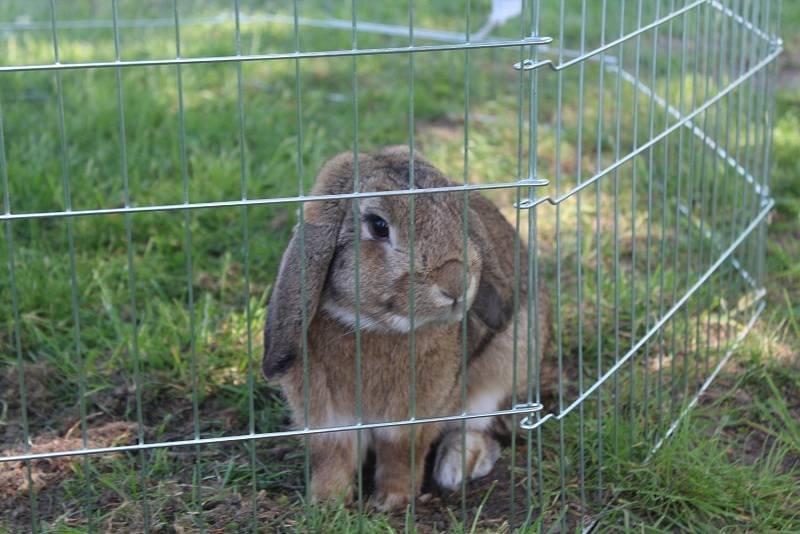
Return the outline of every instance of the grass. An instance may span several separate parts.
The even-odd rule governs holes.
[[[37,447],[60,438],[111,446],[104,424],[137,421],[127,441],[141,433],[150,442],[285,429],[285,411],[278,390],[257,377],[261,331],[269,289],[296,216],[292,204],[259,207],[26,220],[4,224],[0,260],[5,267],[13,257],[15,292],[7,267],[0,272],[0,449],[22,450],[26,431]],[[778,203],[767,231],[766,309],[711,392],[647,464],[640,463],[752,313],[752,293],[728,263],[579,411],[504,450],[504,459],[488,479],[471,485],[466,500],[471,514],[461,514],[461,496],[438,493],[417,508],[420,529],[466,532],[507,531],[522,523],[533,500],[530,530],[599,519],[604,530],[669,531],[676,530],[797,531],[800,470],[798,417],[800,328],[797,162],[800,89],[786,81],[778,90],[771,192]],[[62,72],[63,102],[58,100],[53,73],[0,73],[0,101],[10,208],[15,213],[89,209],[136,206],[290,196],[309,185],[324,159],[353,147],[352,60],[345,58],[302,60],[298,83],[292,61],[249,62],[241,65],[244,117],[239,119],[237,66],[230,64],[182,66],[182,106],[174,66],[120,69],[125,148],[123,164],[116,71],[109,68]],[[558,268],[565,405],[631,347],[747,224],[756,204],[730,172],[703,155],[702,142],[684,131],[555,207],[545,205],[536,211],[541,270],[553,289]],[[30,528],[34,508],[42,531],[124,530],[185,531],[201,527],[221,532],[261,527],[312,531],[403,530],[411,516],[363,515],[341,505],[316,508],[303,503],[303,448],[291,439],[153,451],[138,456],[117,454],[34,467],[34,490],[0,494],[0,531]],[[453,179],[473,183],[510,181],[527,172],[527,83],[509,66],[521,59],[517,49],[497,49],[454,53],[415,54],[413,95],[409,91],[407,55],[364,57],[357,59],[359,149],[409,142],[409,95],[419,149]],[[560,113],[556,75],[541,74],[536,145],[539,174],[553,180],[547,193],[557,196],[607,166],[638,144],[657,132],[666,126],[664,111],[623,82],[618,94],[616,73],[589,61],[581,94],[577,68],[563,73]],[[675,105],[701,89],[680,76],[681,19],[675,20],[671,42],[661,30],[655,73],[656,87]],[[225,55],[236,51],[232,18],[225,22],[182,26],[181,45],[185,57]],[[62,30],[57,34],[63,62],[113,60],[114,40],[110,29]],[[744,89],[700,117],[732,153],[746,146],[745,120],[735,110],[748,108]],[[144,30],[123,27],[119,42],[123,59],[174,57],[174,32],[168,25]],[[52,62],[52,45],[45,29],[4,34],[0,40],[0,60],[10,64]],[[252,21],[242,23],[243,53],[285,52],[295,48],[291,25]],[[419,5],[414,17],[418,26],[463,31],[463,10]],[[349,49],[350,31],[302,30],[304,50]],[[361,2],[358,19],[405,24],[405,5]],[[0,9],[3,21],[28,12],[30,20],[48,22],[49,2],[11,2]],[[59,3],[59,20],[109,20],[111,8]],[[120,3],[120,18],[171,18],[167,3],[147,2],[133,8]],[[565,23],[565,45],[579,48],[580,9],[571,1]],[[193,17],[230,13],[229,4],[202,1],[180,6]],[[511,221],[516,217],[514,189],[488,193]],[[359,47],[403,46],[405,40],[358,33]],[[798,70],[799,38],[787,35],[786,74]],[[642,79],[651,76],[652,34],[642,37]],[[542,27],[558,28],[557,3],[543,3]],[[754,271],[755,237],[738,249],[737,258]],[[301,3],[301,17],[326,15],[323,3]],[[472,2],[473,27],[487,16],[490,2]],[[800,21],[800,8],[785,4],[784,29]],[[608,12],[606,36],[619,34],[617,5]],[[721,235],[717,249],[699,235],[701,223]],[[559,432],[564,429],[565,493],[562,501]],[[513,39],[520,33],[516,18],[495,33]],[[588,49],[599,45],[599,25],[591,24],[586,35]],[[22,425],[20,375],[26,384],[27,429]],[[243,2],[245,14],[279,11]],[[693,47],[695,16],[689,14],[686,33]],[[708,67],[689,54],[688,72]],[[468,172],[464,173],[464,129],[468,132]],[[548,411],[557,411],[555,392],[548,392]],[[527,237],[529,219],[522,214],[519,233]],[[635,42],[623,49],[629,70]],[[588,489],[580,493],[580,457]],[[63,104],[65,146],[61,146],[60,108]],[[336,7],[332,14],[348,20],[350,10]],[[713,180],[676,181],[691,174]],[[296,131],[299,102],[303,143]],[[711,94],[730,77],[710,83]],[[559,249],[553,240],[560,219]]]

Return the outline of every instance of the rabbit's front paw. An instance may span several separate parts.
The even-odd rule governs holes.
[[[351,504],[354,499],[354,491],[351,484],[332,486],[326,483],[321,483],[317,480],[312,479],[311,499],[312,503],[320,504],[333,503],[341,503],[345,505]]]
[[[375,497],[374,504],[376,509],[382,512],[389,512],[403,509],[410,503],[410,494],[406,491],[378,491]]]
[[[483,477],[489,473],[500,456],[500,446],[494,438],[481,431],[467,431],[465,438],[466,452],[462,461],[462,437],[460,431],[451,431],[443,439],[437,451],[434,473],[435,480],[441,486],[447,489],[454,490],[458,488],[465,475],[461,468],[466,467],[466,478],[471,479]]]

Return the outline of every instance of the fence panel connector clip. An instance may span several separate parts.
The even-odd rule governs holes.
[[[523,403],[515,405],[514,409],[519,411],[520,414],[524,414],[526,416],[519,422],[520,428],[526,430],[532,430],[540,423],[534,420],[534,414],[541,411],[544,406],[540,403]]]

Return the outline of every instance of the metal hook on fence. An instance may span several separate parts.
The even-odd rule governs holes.
[[[515,405],[514,409],[520,411],[519,414],[526,414],[519,424],[522,429],[527,430],[531,430],[537,427],[545,420],[550,417],[550,414],[543,419],[536,421],[533,420],[534,414],[541,411],[544,406],[540,403],[524,403]]]
[[[550,185],[550,180],[545,178],[528,178],[517,181],[516,185],[530,187],[544,187]],[[513,204],[514,208],[519,209],[529,209],[542,201],[540,200],[527,198]]]

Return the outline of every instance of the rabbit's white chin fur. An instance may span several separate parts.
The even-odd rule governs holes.
[[[359,326],[362,331],[382,332],[407,333],[411,330],[411,322],[407,316],[396,314],[383,314],[379,318],[363,312],[359,315]],[[323,304],[323,310],[346,327],[356,328],[356,315],[352,310],[342,307],[330,300],[326,300]],[[414,326],[415,330],[425,325],[432,324],[450,324],[460,321],[463,316],[462,309],[448,311],[440,316],[415,316]]]
[[[358,323],[360,330],[365,331],[389,333],[408,333],[412,328],[411,322],[407,316],[393,313],[384,313],[376,316],[361,310]],[[463,300],[454,307],[449,304],[449,300],[442,308],[442,312],[435,315],[416,315],[413,326],[414,330],[429,324],[452,324],[462,320],[464,311]],[[325,299],[322,304],[322,309],[344,326],[356,329],[356,315],[354,310],[340,305],[330,299]],[[467,290],[467,296],[466,309],[472,306],[477,290],[477,278],[472,275]]]

